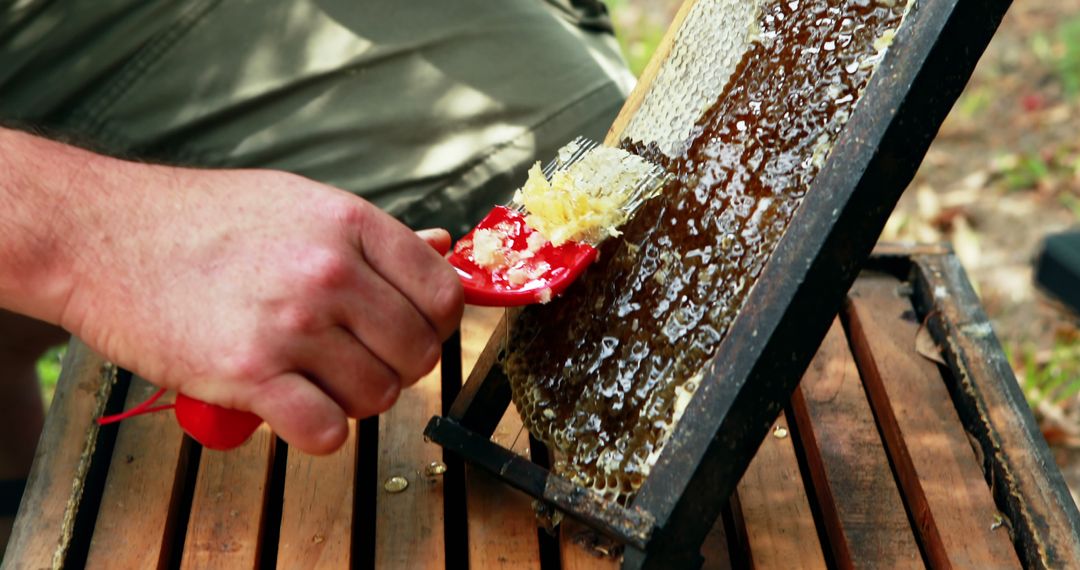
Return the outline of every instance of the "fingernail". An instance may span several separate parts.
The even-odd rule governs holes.
[[[390,408],[395,404],[400,395],[401,389],[400,384],[395,382],[389,385],[382,398],[382,403],[381,407],[382,411],[388,410]]]

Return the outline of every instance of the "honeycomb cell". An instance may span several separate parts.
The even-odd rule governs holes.
[[[841,131],[903,18],[908,4],[895,0],[787,0],[781,1],[699,0],[688,15],[679,38],[697,38],[677,44],[627,130],[622,146],[665,166],[675,179],[623,227],[623,236],[604,242],[599,260],[561,299],[524,310],[514,325],[502,363],[527,429],[566,460],[555,463],[554,471],[625,505],[644,481],[701,380],[701,370],[716,351]]]

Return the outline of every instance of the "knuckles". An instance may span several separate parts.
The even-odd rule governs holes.
[[[292,305],[282,309],[277,317],[281,332],[291,335],[306,336],[320,329],[324,319],[316,311],[314,306],[304,303]]]
[[[234,381],[247,381],[264,376],[271,356],[263,349],[257,346],[240,346],[225,354],[219,361],[220,370],[224,377]]]
[[[302,282],[312,293],[328,290],[338,290],[346,287],[354,281],[357,260],[344,247],[340,251],[329,248],[314,248],[304,253],[301,262],[302,266],[300,271]]]

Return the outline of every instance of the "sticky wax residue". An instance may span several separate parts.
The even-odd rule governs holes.
[[[788,0],[765,2],[759,13],[755,36],[716,103],[696,122],[685,152],[673,159],[633,140],[624,143],[650,159],[664,162],[677,179],[623,228],[623,237],[605,243],[600,262],[562,298],[545,306],[527,308],[516,322],[503,365],[512,384],[514,399],[529,430],[566,458],[556,464],[556,471],[619,502],[626,502],[643,481],[701,378],[700,371],[717,348],[847,120],[905,10],[905,2],[893,0]]]
[[[591,150],[570,166],[555,171],[550,180],[544,176],[539,164],[534,165],[525,184],[515,195],[515,202],[522,204],[528,214],[525,222],[557,246],[571,241],[595,244],[607,238],[620,235],[618,226],[623,225],[629,214],[628,203],[632,202],[639,190],[656,190],[656,186],[648,183],[655,166],[640,158],[621,149],[599,146]]]

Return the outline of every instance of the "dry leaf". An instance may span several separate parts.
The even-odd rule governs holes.
[[[916,335],[915,344],[916,352],[920,355],[943,366],[948,366],[944,358],[940,347],[935,341],[925,321],[920,327]]]

